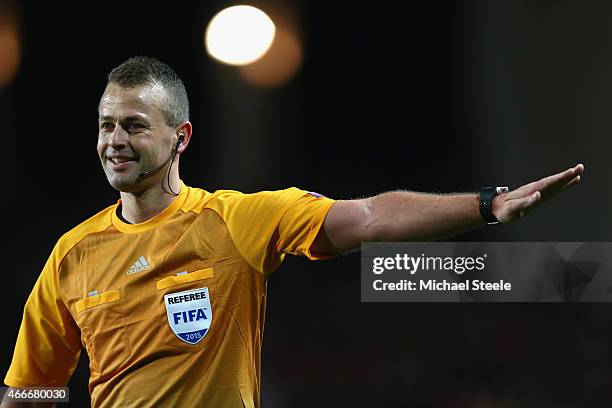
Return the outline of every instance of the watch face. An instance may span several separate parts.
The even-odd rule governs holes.
[[[496,193],[498,194],[507,193],[509,190],[510,189],[506,186],[502,186],[504,187],[497,187],[496,189]]]

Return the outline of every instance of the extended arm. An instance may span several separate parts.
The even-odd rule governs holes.
[[[361,242],[376,241],[430,241],[450,237],[484,224],[479,211],[479,198],[477,194],[463,194],[443,195],[412,192],[389,192],[365,199],[338,201],[332,206],[319,233],[312,246],[313,252],[324,254],[337,254],[357,248]],[[541,179],[495,197],[492,204],[493,213],[501,223],[507,223],[523,217],[527,213],[561,191],[580,182],[580,175],[585,167],[580,164],[565,171]]]

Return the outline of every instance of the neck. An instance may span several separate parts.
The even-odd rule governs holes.
[[[149,188],[138,192],[120,192],[122,204],[120,217],[126,222],[133,224],[142,223],[156,216],[169,206],[178,197],[170,193],[166,178],[162,182],[161,178],[156,182],[152,183]],[[181,186],[177,168],[173,170],[170,175],[170,182],[173,191],[179,193]]]

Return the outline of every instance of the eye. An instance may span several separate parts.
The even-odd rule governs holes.
[[[102,122],[100,125],[100,129],[106,131],[111,131],[114,129],[114,125],[112,123],[108,122]]]
[[[146,128],[147,127],[143,124],[138,122],[132,122],[127,125],[126,130],[131,133],[138,132]]]

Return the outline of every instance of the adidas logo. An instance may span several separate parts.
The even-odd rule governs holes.
[[[146,270],[151,269],[151,266],[144,257],[145,256],[141,256],[131,267],[127,272],[128,275],[135,274],[133,273],[141,272]]]

